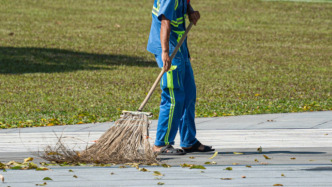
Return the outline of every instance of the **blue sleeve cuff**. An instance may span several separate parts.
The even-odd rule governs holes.
[[[163,15],[169,20],[173,20],[174,15],[175,1],[176,0],[161,0],[160,5],[160,9],[158,14],[158,18],[161,22],[162,16]]]

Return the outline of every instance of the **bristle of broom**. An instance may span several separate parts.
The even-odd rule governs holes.
[[[60,151],[60,155],[63,155],[61,161],[73,162],[96,163],[114,163],[118,164],[132,162],[146,163],[147,164],[157,162],[156,157],[152,149],[149,139],[148,129],[151,122],[145,113],[140,114],[124,113],[120,119],[116,121],[114,125],[103,134],[96,143],[92,145],[85,150],[79,153],[74,151],[68,151],[63,144],[59,145],[57,150]],[[59,155],[49,154],[50,149],[45,153],[44,158],[51,161],[55,161],[59,162]]]

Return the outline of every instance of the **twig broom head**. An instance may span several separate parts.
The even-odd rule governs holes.
[[[59,161],[59,155],[65,155],[61,161],[72,162],[99,163],[116,163],[118,164],[132,162],[137,162],[149,164],[157,162],[156,157],[149,141],[149,137],[148,128],[151,123],[148,117],[151,117],[151,113],[141,112],[136,112],[124,111],[120,119],[117,120],[114,125],[101,136],[96,143],[92,145],[85,150],[79,153],[74,151],[69,151],[63,150],[64,148],[63,144],[61,144],[61,149],[57,148],[53,149],[61,152],[55,156],[52,154],[48,156],[46,151],[44,158],[53,161]],[[58,160],[54,160],[55,157]]]

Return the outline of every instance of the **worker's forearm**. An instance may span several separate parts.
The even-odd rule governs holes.
[[[170,20],[166,19],[166,17],[164,16],[162,16],[161,26],[160,37],[161,42],[162,52],[167,53],[169,53],[169,43],[171,27],[170,24]]]

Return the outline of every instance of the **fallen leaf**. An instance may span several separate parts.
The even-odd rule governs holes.
[[[297,158],[293,157],[289,159],[295,160]]]
[[[266,155],[263,155],[265,159],[272,159]]]
[[[153,174],[155,176],[163,176],[163,174],[162,174],[158,171],[154,171]]]
[[[166,183],[160,182],[158,182],[157,185],[164,185]]]
[[[251,168],[253,166],[247,165],[246,166],[247,168]]]
[[[253,160],[256,162],[259,162],[258,159]]]
[[[157,163],[154,163],[150,164],[150,166],[159,166],[159,164]]]
[[[0,174],[0,178],[3,183],[4,181],[4,176]]]
[[[157,180],[161,180],[163,178],[161,177],[156,177],[153,179]]]
[[[257,151],[260,153],[262,153],[262,148],[261,145],[258,149],[257,147]]]
[[[286,176],[282,173],[281,176],[284,177]]]
[[[71,169],[69,169],[69,172],[75,172]]]
[[[35,169],[37,170],[35,171],[43,171],[50,170],[48,168],[44,167],[40,167]]]
[[[188,157],[191,159],[195,159],[195,157],[191,156],[192,157]]]
[[[272,186],[283,186],[283,184],[275,184]]]
[[[112,173],[111,171],[110,175],[114,175],[113,171]]]
[[[328,135],[328,133],[327,133],[323,135]]]
[[[11,32],[7,35],[12,36],[14,35],[14,32]]]
[[[213,161],[214,162],[206,162],[203,164],[210,165],[216,165],[217,163]]]
[[[193,165],[189,168],[192,169],[206,169],[204,166],[200,165]]]
[[[29,158],[25,158],[24,161],[25,163],[31,161],[33,161],[33,158],[31,157],[27,157]]]
[[[119,166],[119,168],[128,168],[125,166]]]
[[[161,166],[165,168],[170,168],[171,166],[167,164],[162,164]]]
[[[219,178],[222,180],[232,180],[232,178]]]
[[[36,164],[32,162],[28,163],[28,169],[34,169],[38,168],[37,164]]]
[[[79,178],[75,175],[73,175],[74,178]]]
[[[266,162],[262,162],[259,164],[264,165],[268,165],[268,163]]]
[[[239,163],[232,163],[232,165],[239,165]]]
[[[246,176],[242,176],[242,178],[246,178]]]
[[[139,168],[138,170],[143,172],[147,172],[148,170],[145,168]]]
[[[45,182],[42,184],[36,184],[36,186],[46,186],[48,184]]]
[[[204,173],[206,173],[202,170],[199,172]]]
[[[182,167],[189,167],[194,166],[189,164],[184,163],[179,165]]]
[[[53,180],[49,177],[44,177],[43,180]]]
[[[218,154],[217,150],[209,159],[212,159],[218,155]]]
[[[23,168],[20,166],[12,166],[14,167],[10,167],[10,169],[15,170],[21,170]]]
[[[233,152],[233,154],[238,155],[243,155],[243,153],[239,152]]]
[[[228,167],[224,169],[227,170],[231,171],[232,169],[232,167]]]

